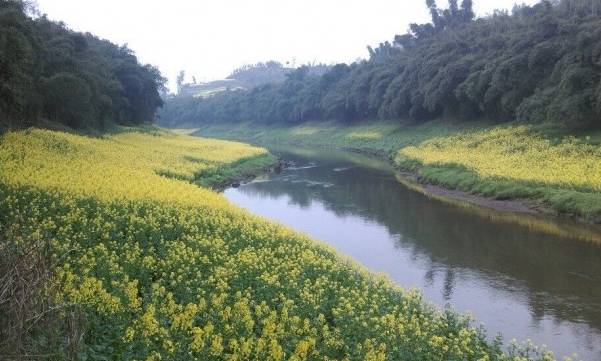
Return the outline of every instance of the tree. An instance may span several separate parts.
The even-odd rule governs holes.
[[[28,19],[24,14],[25,8],[23,3],[14,1],[0,0],[0,118],[8,120],[7,126],[13,126],[15,122],[29,125],[32,118],[36,118],[40,110],[35,87],[35,78],[40,75],[37,72],[40,59],[38,53],[40,45]]]
[[[184,84],[185,78],[185,72],[186,71],[182,70],[178,73],[177,79],[176,77],[176,82],[178,94],[182,92],[183,87],[185,83]]]
[[[92,95],[91,90],[86,81],[70,73],[63,72],[54,75],[50,78],[44,81],[45,107],[45,112],[49,115],[50,119],[62,122],[71,127],[76,128],[84,126],[89,120],[92,115],[93,109],[90,102]]]
[[[475,17],[475,14],[473,10],[473,1],[471,0],[463,0],[461,4],[461,19],[463,23],[472,21]]]

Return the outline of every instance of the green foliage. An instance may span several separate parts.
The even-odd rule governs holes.
[[[89,117],[93,110],[90,103],[92,95],[91,89],[84,80],[70,73],[59,73],[54,75],[46,81],[44,89],[46,112],[51,118],[63,120],[69,126],[75,128],[82,126],[83,120]]]
[[[156,109],[163,104],[158,92],[163,88],[165,80],[156,68],[148,65],[141,65],[131,50],[124,46],[120,47],[90,34],[77,33],[68,29],[61,23],[52,22],[43,16],[35,18],[28,16],[30,9],[23,0],[0,0],[0,117],[5,128],[27,127],[46,120],[78,128],[105,128],[108,123],[137,124],[154,121]]]
[[[264,172],[271,168],[277,163],[277,159],[272,154],[265,154],[247,158],[225,165],[221,165],[206,169],[196,174],[194,183],[204,187],[208,187],[216,189],[223,189],[233,182],[255,177],[259,173]]]
[[[490,118],[499,121],[523,120],[527,121],[577,123],[583,126],[598,126],[601,118],[601,47],[598,41],[601,36],[601,0],[563,0],[556,2],[543,1],[533,6],[516,6],[511,14],[498,11],[485,18],[475,20],[471,1],[449,1],[449,7],[443,10],[432,0],[426,2],[433,21],[427,24],[412,24],[408,34],[397,35],[392,42],[385,42],[375,49],[369,46],[370,60],[335,66],[321,76],[309,75],[303,68],[291,73],[283,83],[266,85],[252,90],[226,92],[204,99],[170,99],[161,114],[164,125],[195,124],[224,121],[249,121],[294,124],[305,121],[335,120],[349,122],[379,119],[408,119],[419,121],[445,117],[472,119]]]
[[[7,126],[13,125],[14,117],[21,116],[28,118],[39,109],[39,104],[34,104],[32,95],[35,91],[34,80],[30,70],[37,67],[39,61],[36,55],[40,47],[34,39],[35,35],[24,16],[24,4],[3,0],[0,4],[0,116],[8,122]]]

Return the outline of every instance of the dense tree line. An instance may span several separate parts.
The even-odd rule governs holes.
[[[215,121],[253,121],[294,123],[310,120],[336,120],[351,122],[375,119],[408,119],[419,121],[443,117],[470,119],[489,118],[502,121],[518,119],[529,121],[557,121],[601,126],[601,0],[544,0],[533,6],[515,6],[511,13],[500,10],[484,18],[475,18],[471,0],[450,0],[447,8],[439,8],[434,0],[426,0],[433,21],[427,24],[411,24],[409,32],[369,50],[370,59],[348,65],[338,64],[321,76],[312,76],[302,67],[288,75],[284,82],[244,91],[232,91],[201,100],[176,97],[169,100],[161,116],[166,125]]]
[[[165,81],[156,67],[140,64],[131,50],[125,46],[119,46],[91,35],[70,31],[64,24],[51,21],[44,16],[35,15],[35,10],[27,2],[16,0],[0,0],[0,127],[20,127],[39,124],[42,119],[56,122],[75,128],[88,127],[103,128],[112,123],[125,124],[137,124],[154,121],[156,110],[163,104],[159,92],[163,89]]]

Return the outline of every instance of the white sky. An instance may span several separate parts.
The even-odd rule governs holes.
[[[200,81],[223,78],[240,65],[270,60],[300,64],[314,61],[328,63],[350,62],[367,56],[366,46],[393,39],[394,35],[405,33],[411,22],[423,23],[429,20],[424,0],[192,0],[37,0],[40,11],[47,14],[50,19],[63,21],[72,29],[91,33],[119,44],[127,43],[136,53],[142,62],[157,65],[164,75],[168,77],[172,89],[176,75],[182,69],[186,70],[189,80],[193,74]],[[533,4],[539,0],[475,0],[475,9],[479,17],[488,14],[494,9],[510,9],[515,2]],[[446,0],[438,0],[439,6],[446,5]]]

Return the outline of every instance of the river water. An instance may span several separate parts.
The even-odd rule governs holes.
[[[271,151],[296,165],[277,174],[270,174],[237,188],[225,190],[226,197],[239,206],[303,232],[336,248],[340,253],[350,256],[371,270],[388,274],[391,279],[404,288],[419,288],[425,299],[442,307],[450,305],[459,312],[473,314],[477,324],[483,324],[491,337],[502,332],[505,341],[531,339],[536,345],[546,345],[560,358],[576,353],[581,360],[601,360],[601,234],[593,227],[533,216],[504,213],[431,199],[402,185],[396,180],[394,171],[386,162],[365,156],[343,152],[288,148],[284,150],[276,149]]]

